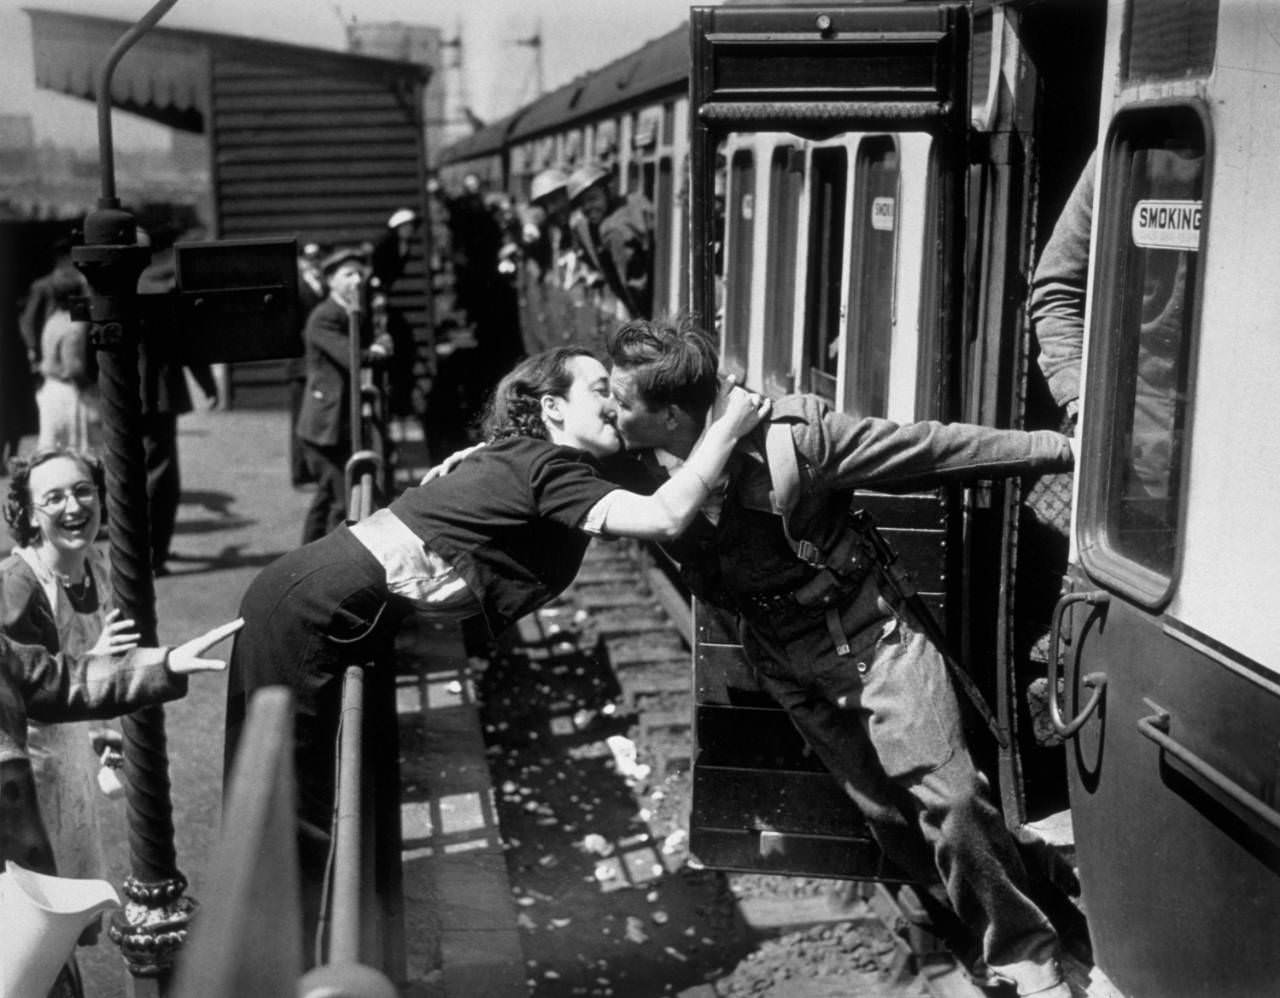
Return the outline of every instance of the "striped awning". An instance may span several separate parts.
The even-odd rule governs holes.
[[[112,77],[111,96],[113,106],[181,130],[202,133],[209,103],[209,46],[180,32],[152,31],[138,41],[118,64]],[[96,102],[96,76],[112,47],[130,26],[127,22],[87,17],[51,11],[27,9],[31,20],[36,85],[42,88]]]

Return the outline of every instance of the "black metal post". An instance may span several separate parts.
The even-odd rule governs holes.
[[[138,278],[150,258],[148,249],[137,245],[135,218],[116,199],[111,131],[111,76],[124,53],[177,2],[161,0],[116,43],[98,72],[97,83],[102,190],[97,208],[85,218],[85,245],[74,248],[74,261],[89,283],[91,338],[98,352],[107,488],[107,505],[114,597],[124,616],[135,621],[143,645],[157,645],[155,594],[150,560],[149,523],[138,367],[139,331],[136,290]],[[133,976],[135,994],[164,994],[177,951],[184,941],[196,901],[183,896],[188,882],[177,868],[163,708],[153,706],[123,719],[126,796],[132,874],[122,886],[130,904],[114,917],[108,933],[119,946]]]
[[[362,421],[362,375],[361,368],[362,346],[361,341],[362,307],[358,301],[348,312],[348,333],[349,337],[348,352],[349,365],[348,380],[348,392],[349,452],[353,454],[362,449],[364,439]]]

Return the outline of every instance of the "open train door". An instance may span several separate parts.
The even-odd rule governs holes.
[[[813,391],[848,412],[902,418],[954,418],[957,408],[959,342],[963,323],[964,197],[968,152],[971,14],[967,3],[694,8],[691,13],[691,305],[697,315],[720,326],[724,366],[770,392]],[[734,621],[701,603],[695,606],[695,752],[690,830],[692,852],[707,866],[723,869],[862,879],[897,879],[852,804],[794,731],[784,712],[760,691],[737,643]],[[954,496],[857,496],[891,537],[941,620],[947,621],[946,593],[959,549]]]

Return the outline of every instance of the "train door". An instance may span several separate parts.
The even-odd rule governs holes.
[[[961,330],[964,238],[960,209],[968,154],[969,9],[963,3],[816,8],[694,8],[691,21],[692,307],[700,316],[718,316],[725,366],[770,391],[808,390],[854,412],[909,419],[950,413],[948,359]],[[894,876],[851,803],[806,749],[784,714],[758,689],[737,645],[733,622],[700,603],[695,606],[695,759],[690,829],[692,850],[703,863],[721,868],[889,880]],[[944,615],[953,497],[931,494],[912,496],[859,496],[913,565],[921,590]]]
[[[1280,527],[1274,510],[1274,468],[1280,460],[1272,373],[1279,363],[1280,250],[1259,209],[1280,200],[1276,170],[1280,141],[1272,91],[1280,60],[1272,43],[1280,21],[1275,9],[1201,0],[1173,9],[1147,0],[1112,6],[1106,79],[1112,80],[1096,176],[1080,463],[1074,524],[1073,590],[1059,602],[1066,693],[1057,726],[1069,741],[1070,792],[1083,894],[1098,964],[1126,996],[1273,995],[1280,980],[1280,812],[1276,809],[1280,775],[1280,634],[1273,600],[1280,587]]]

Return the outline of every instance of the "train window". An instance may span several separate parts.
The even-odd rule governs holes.
[[[899,155],[892,137],[879,136],[866,139],[859,146],[855,167],[855,198],[851,235],[852,261],[849,293],[844,410],[852,415],[881,418],[887,414],[890,355],[893,327],[899,176]]]
[[[994,80],[992,75],[994,15],[990,7],[973,12],[970,66],[971,117],[978,121],[986,120],[986,110],[994,98]]]
[[[755,230],[755,165],[753,152],[739,148],[730,159],[726,219],[725,301],[722,355],[726,369],[742,377],[746,372],[750,333],[754,234]]]
[[[1205,76],[1212,70],[1216,48],[1219,0],[1183,0],[1173,5],[1166,0],[1131,0],[1128,10],[1128,23],[1124,38],[1124,76],[1126,80],[1178,79],[1190,76]]]
[[[845,204],[848,168],[847,152],[844,147],[815,148],[812,155],[810,183],[808,267],[806,294],[805,338],[806,376],[803,389],[824,398],[834,405],[839,347],[840,314],[842,305],[842,274],[845,228]]]
[[[795,311],[795,279],[797,263],[800,200],[804,182],[804,158],[800,150],[792,145],[775,148],[771,158],[770,169],[765,318],[763,387],[767,393],[786,394],[795,389],[792,352]]]
[[[1095,313],[1087,386],[1088,412],[1106,415],[1088,419],[1090,461],[1083,470],[1083,526],[1089,535],[1081,546],[1085,564],[1145,605],[1155,606],[1169,595],[1176,566],[1185,434],[1189,415],[1189,364],[1197,306],[1197,274],[1203,233],[1206,148],[1203,124],[1192,108],[1165,108],[1118,117],[1104,165],[1102,211],[1095,281]]]
[[[641,165],[641,181],[640,190],[651,203],[655,203],[656,194],[657,166],[653,159],[644,159]]]
[[[654,313],[660,315],[670,311],[670,275],[673,243],[672,220],[675,207],[674,179],[671,156],[665,155],[658,161],[655,197],[653,201],[655,209],[654,266]]]

